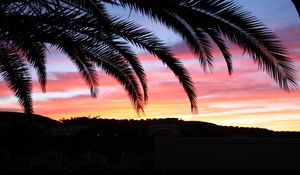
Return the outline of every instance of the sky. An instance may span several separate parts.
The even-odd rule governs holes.
[[[75,66],[68,60],[67,56],[50,47],[47,57],[47,70],[48,76],[47,93],[42,93],[36,78],[36,73],[32,71],[34,79],[33,93],[34,113],[47,116],[57,120],[64,118],[84,116],[123,119],[174,118],[189,120],[210,122],[221,125],[232,126],[259,127],[275,130],[294,131],[300,131],[300,88],[296,89],[289,93],[282,90],[268,74],[259,70],[250,57],[237,47],[233,45],[230,47],[233,58],[234,73],[229,77],[226,66],[219,50],[215,49],[213,53],[214,57],[214,72],[204,74],[197,60],[177,34],[135,12],[130,13],[128,9],[119,9],[108,7],[111,14],[120,16],[121,18],[133,20],[150,29],[168,45],[189,71],[194,81],[197,90],[198,114],[191,114],[188,98],[175,76],[158,60],[145,52],[135,48],[147,74],[149,90],[149,102],[145,109],[145,115],[138,116],[134,110],[126,93],[117,81],[99,70],[100,91],[98,99],[90,98],[88,87],[80,76]],[[237,0],[236,2],[252,13],[280,37],[284,46],[289,49],[289,55],[293,60],[296,66],[299,85],[300,65],[300,20],[291,2],[287,0]],[[3,81],[0,80],[0,111],[22,111],[16,99]]]

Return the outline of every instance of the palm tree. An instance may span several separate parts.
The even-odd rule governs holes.
[[[142,48],[158,58],[172,70],[182,85],[190,101],[192,113],[197,111],[195,88],[187,71],[179,60],[173,56],[168,47],[150,31],[133,22],[109,15],[107,11],[107,4],[136,10],[173,30],[181,36],[187,44],[191,48],[205,70],[212,68],[213,64],[211,41],[215,42],[224,56],[230,75],[233,71],[232,66],[231,55],[225,41],[226,38],[236,44],[253,57],[259,68],[265,70],[283,89],[288,90],[297,85],[295,78],[295,70],[291,60],[287,55],[287,50],[281,46],[280,40],[266,27],[257,19],[232,1],[212,0],[153,0],[149,1],[141,0],[48,0],[41,1],[27,0],[0,0],[0,72],[10,88],[14,92],[25,112],[29,113],[33,112],[31,96],[31,80],[26,61],[37,70],[39,81],[44,92],[46,91],[46,60],[47,44],[57,48],[68,55],[75,65],[91,90],[91,96],[96,98],[98,91],[98,84],[96,67],[102,68],[107,74],[112,76],[120,82],[128,93],[136,112],[142,111],[148,99],[147,90],[146,76],[137,55],[131,49],[132,45]]]

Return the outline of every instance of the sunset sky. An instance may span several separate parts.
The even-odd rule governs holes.
[[[234,72],[232,76],[228,75],[225,62],[219,50],[214,48],[214,73],[204,73],[197,60],[189,50],[178,35],[155,23],[137,13],[130,13],[128,9],[118,9],[109,7],[111,14],[120,16],[124,19],[131,19],[153,31],[171,47],[176,56],[181,59],[191,74],[197,89],[199,113],[195,115],[191,114],[188,98],[175,76],[160,61],[143,51],[135,49],[146,71],[149,88],[149,102],[145,109],[145,116],[138,116],[133,109],[125,91],[116,81],[99,70],[100,86],[100,93],[98,99],[92,99],[89,94],[89,89],[77,71],[76,67],[68,60],[67,56],[52,48],[49,49],[47,68],[48,77],[47,88],[47,93],[42,93],[36,78],[36,73],[32,71],[34,79],[34,89],[33,97],[35,113],[57,119],[82,116],[99,116],[103,118],[132,119],[160,118],[173,117],[189,120],[205,121],[223,125],[255,127],[261,127],[276,130],[300,131],[300,89],[295,89],[291,94],[284,91],[264,72],[258,70],[252,59],[236,46],[231,45],[231,52],[233,56],[233,62]],[[300,20],[292,3],[288,0],[235,0],[241,5],[260,19],[279,36],[285,46],[289,51],[297,67],[297,79],[300,85]],[[0,111],[21,111],[21,106],[1,78],[0,81]]]

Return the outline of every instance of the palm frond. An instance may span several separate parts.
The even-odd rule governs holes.
[[[146,75],[142,66],[141,63],[137,57],[131,50],[127,44],[127,43],[110,39],[112,40],[106,40],[105,42],[111,47],[115,50],[127,60],[135,72],[142,86],[144,93],[144,99],[145,103],[147,102],[148,98],[148,89]]]
[[[37,71],[38,78],[43,92],[46,92],[46,83],[47,79],[46,70],[46,58],[45,54],[46,50],[46,46],[40,43],[32,41],[30,43],[30,40],[26,38],[25,40],[23,37],[22,41],[19,41],[17,45],[19,51],[20,50],[25,56],[25,57],[28,61]]]
[[[276,35],[251,14],[243,9],[232,1],[216,0],[153,0],[149,1],[143,0],[62,0],[28,1],[2,0],[0,4],[0,33],[1,53],[0,64],[1,74],[19,99],[21,104],[28,113],[32,112],[32,107],[30,94],[31,90],[31,82],[26,65],[20,60],[20,56],[11,50],[7,49],[12,43],[16,48],[38,72],[39,80],[44,92],[46,83],[45,56],[45,45],[50,44],[59,48],[68,54],[70,58],[78,68],[80,73],[91,89],[92,96],[96,96],[98,84],[95,66],[101,67],[105,72],[118,80],[127,92],[136,111],[142,111],[148,98],[146,77],[140,61],[131,49],[129,43],[148,51],[159,59],[171,69],[178,78],[189,98],[193,112],[197,111],[195,88],[187,71],[182,64],[173,56],[168,47],[151,32],[133,22],[108,15],[105,3],[127,7],[136,10],[173,30],[181,36],[199,60],[204,69],[212,69],[213,63],[211,41],[215,43],[221,51],[227,64],[229,74],[232,74],[232,62],[230,53],[225,40],[228,39],[243,49],[252,57],[259,67],[268,73],[283,89],[288,90],[297,85],[295,74],[295,68],[285,49]],[[140,91],[142,86],[144,94]],[[24,86],[21,90],[22,82]]]
[[[95,30],[87,31],[89,30],[81,31],[77,31],[75,32],[79,32],[92,40],[93,39],[98,44],[110,47],[112,49],[119,54],[126,60],[127,60],[135,72],[142,86],[144,93],[144,99],[145,103],[147,102],[148,98],[148,90],[146,76],[143,68],[140,61],[139,60],[135,54],[131,49],[127,42],[123,41],[120,37],[116,36],[111,30],[103,30],[104,27],[99,24],[95,18],[84,16],[82,16],[83,19],[79,19],[79,20],[83,20],[87,22],[88,23],[87,25],[91,28],[96,29],[96,32]],[[107,20],[109,19],[104,19]]]
[[[293,3],[298,13],[298,14],[300,18],[300,2],[297,0],[292,0]]]
[[[151,18],[160,23],[166,26],[170,29],[177,33],[185,40],[188,45],[197,56],[201,55],[202,54],[203,55],[197,34],[188,22],[184,20],[181,16],[176,13],[172,11],[166,10],[174,7],[174,3],[172,3],[165,1],[141,1],[137,0],[133,1],[127,0],[120,0],[120,5],[124,7],[128,7],[135,10],[139,11],[146,16]]]
[[[82,61],[82,58],[88,59],[90,64],[94,63],[104,70],[108,74],[112,76],[120,82],[128,93],[134,107],[137,112],[143,111],[144,103],[143,96],[140,89],[139,84],[135,76],[135,74],[130,65],[118,54],[114,50],[102,45],[95,47],[95,45],[86,43],[86,40],[81,40],[82,38],[70,37],[72,36],[66,37],[65,35],[61,35],[56,38],[60,41],[69,41],[64,44],[60,42],[56,43],[60,49],[64,50],[69,55],[71,59],[75,59],[72,57],[76,56],[75,64],[80,66],[80,63],[85,63],[86,68],[88,64]],[[86,75],[89,72],[94,72],[89,69],[84,68],[79,70],[90,70],[85,72]],[[68,45],[74,49],[67,48]],[[77,63],[77,60],[81,60],[79,63]],[[48,42],[51,42],[49,38]],[[86,79],[89,76],[85,76]]]
[[[12,91],[13,91],[15,95],[18,99],[20,104],[26,113],[30,114],[34,111],[33,110],[31,95],[31,80],[27,66],[23,63],[22,62],[20,57],[16,54],[15,50],[13,50],[9,48],[7,48],[1,44],[0,47],[0,72],[4,80]]]
[[[278,38],[266,27],[258,20],[248,12],[244,11],[242,8],[231,1],[215,0],[200,1],[198,0],[181,0],[177,1],[165,0],[159,1],[157,0],[146,2],[139,0],[119,0],[121,5],[129,7],[139,11],[148,16],[149,16],[158,21],[166,21],[166,16],[161,13],[156,13],[159,11],[167,12],[171,14],[174,14],[184,20],[186,24],[192,25],[188,28],[200,28],[204,30],[213,29],[238,45],[253,57],[259,68],[261,68],[267,72],[279,85],[281,87],[287,90],[297,85],[295,78],[295,69],[290,58],[287,55],[287,51],[282,47]],[[167,26],[175,28],[177,24],[168,23]]]
[[[206,29],[205,31],[216,44],[221,52],[222,52],[224,58],[226,62],[229,75],[231,75],[233,71],[232,61],[231,56],[229,49],[226,45],[224,40],[223,39],[220,35],[219,33],[212,29]]]
[[[64,37],[60,37],[60,40],[58,44],[57,43],[57,48],[61,50],[68,55],[71,60],[77,67],[81,75],[87,84],[89,86],[90,90],[91,97],[96,98],[98,95],[98,85],[99,87],[98,79],[97,70],[96,72],[95,66],[91,60],[83,54],[79,52],[79,48],[74,45],[70,45],[72,39],[66,36]]]
[[[117,57],[113,58],[103,57],[93,57],[93,61],[98,64],[98,66],[102,68],[106,73],[107,74],[112,76],[121,83],[126,91],[127,91],[135,110],[138,112],[138,115],[141,111],[144,112],[144,103],[143,96],[140,90],[139,84],[134,75],[134,73],[131,68],[122,61],[122,59],[118,59]]]
[[[122,85],[127,92],[129,97],[130,98],[135,110],[139,113],[144,111],[144,99],[137,79],[136,78],[134,71],[128,62],[125,61],[124,58],[117,53],[112,49],[108,47],[103,46],[101,50],[89,50],[91,49],[83,50],[85,49],[79,51],[82,53],[84,54],[88,57],[107,73],[106,74],[113,76]],[[78,52],[79,50],[78,48],[77,48]]]
[[[191,18],[198,18],[207,19],[206,25],[200,22],[194,22],[200,27],[213,28],[236,44],[242,48],[254,58],[254,60],[258,65],[258,67],[269,73],[272,78],[279,84],[279,86],[287,90],[297,85],[295,73],[296,72],[291,60],[287,55],[288,53],[286,49],[282,46],[280,41],[277,36],[266,27],[256,18],[246,11],[245,11],[239,6],[230,1],[223,1],[219,0],[215,1],[208,0],[210,1],[199,1],[192,6],[189,4],[184,6],[189,10],[192,15]]]
[[[191,110],[196,113],[197,112],[196,95],[194,86],[192,81],[187,71],[184,67],[180,61],[173,57],[168,48],[157,38],[149,31],[131,22],[119,21],[115,20],[111,21],[112,27],[111,25],[111,30],[116,34],[120,36],[126,40],[139,47],[146,50],[158,58],[171,69],[178,78],[184,89],[189,98],[191,106]]]
[[[172,71],[176,72],[176,76],[178,76],[183,86],[189,97],[193,111],[196,111],[197,107],[196,106],[196,100],[195,90],[192,84],[192,82],[187,72],[179,61],[175,60],[168,51],[164,52],[163,50],[168,50],[153,34],[145,29],[139,28],[136,24],[132,23],[128,23],[124,21],[120,21],[115,18],[108,19],[111,24],[104,32],[111,32],[111,34],[117,35],[130,42],[140,47],[149,51],[153,54],[164,60],[169,59],[173,61],[165,61],[170,68],[172,65]],[[112,40],[111,41],[107,40],[103,40],[104,35],[100,35],[102,36],[102,41],[105,41],[109,45],[113,47],[126,58],[129,59],[128,51],[125,52],[124,47],[122,48],[116,44],[116,41]],[[90,27],[98,29],[100,26],[96,23],[89,23]],[[99,42],[97,38],[93,38],[94,44],[89,44],[95,46]],[[142,77],[141,73],[136,73],[140,77],[140,80],[145,78]],[[131,66],[135,67],[133,60],[131,59]],[[144,88],[144,93],[146,92],[145,85],[141,84]],[[134,68],[136,72],[138,72],[138,68]],[[87,34],[85,31],[81,33]],[[143,98],[147,99],[147,95],[146,97]],[[99,38],[101,42],[101,38],[99,37]],[[101,29],[103,30],[103,26]],[[180,74],[183,73],[183,75]],[[79,32],[81,31],[76,31]]]
[[[39,81],[43,92],[47,91],[46,90],[46,83],[47,79],[46,70],[46,58],[45,53],[47,50],[45,45],[46,44],[34,39],[30,29],[34,26],[27,26],[25,25],[30,25],[23,22],[22,23],[23,18],[21,16],[13,15],[8,15],[2,18],[7,19],[7,21],[13,21],[16,23],[9,23],[4,21],[2,29],[0,32],[1,39],[4,40],[14,43],[14,47],[16,47],[17,51],[22,54],[35,69],[36,69]],[[24,29],[28,28],[28,30]],[[19,31],[22,30],[22,32]]]
[[[211,52],[211,44],[209,40],[208,35],[201,29],[199,28],[195,31],[197,32],[197,36],[199,41],[199,44],[201,51],[199,55],[199,60],[202,66],[204,71],[205,71],[206,73],[208,68],[211,72],[213,68],[213,60]]]
[[[87,59],[84,55],[80,55],[74,50],[69,48],[65,48],[64,46],[64,51],[69,57],[77,67],[82,76],[83,77],[90,88],[90,92],[92,97],[95,98],[98,96],[98,86],[99,86],[97,73],[94,65],[88,57]]]

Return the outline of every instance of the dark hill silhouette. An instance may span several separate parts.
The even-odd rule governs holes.
[[[300,132],[276,132],[271,130],[260,128],[235,127],[229,126],[221,126],[211,123],[196,121],[185,121],[174,118],[162,119],[132,120],[103,119],[98,117],[90,118],[86,117],[82,117],[67,119],[65,119],[58,121],[39,115],[28,115],[23,113],[7,112],[0,112],[0,125],[1,135],[27,135],[31,136],[40,135],[66,135],[89,136],[116,137],[114,136],[137,138],[153,136],[157,129],[167,128],[173,131],[176,135],[186,137],[223,137],[235,138],[239,137],[248,138],[300,138]]]
[[[31,136],[43,135],[45,131],[46,130],[52,127],[60,125],[61,123],[55,120],[39,115],[33,114],[29,114],[13,112],[0,112],[0,135],[3,136],[18,136],[16,135],[22,136],[26,135]]]
[[[93,118],[82,117],[78,118],[74,118],[61,121],[65,125],[84,125],[93,127],[96,133],[89,133],[92,134],[98,134],[106,136],[112,136],[116,135],[120,136],[143,137],[149,135],[149,131],[155,126],[171,128],[171,129],[178,128],[179,132],[180,132],[179,136],[188,137],[237,137],[270,138],[300,138],[300,132],[290,132],[284,131],[278,132],[266,129],[260,128],[235,127],[229,126],[221,126],[214,124],[205,122],[195,121],[185,121],[174,118],[162,119],[133,120],[121,120],[109,119]]]
[[[29,114],[14,112],[0,112],[0,122],[8,121],[15,122],[34,122],[46,125],[55,125],[59,123],[59,122],[50,118],[35,114]]]
[[[274,145],[281,148],[285,145],[290,145],[284,151],[288,152],[289,148],[299,148],[291,143],[299,142],[300,132],[277,132],[265,129],[257,128],[232,127],[220,126],[210,123],[184,121],[172,118],[166,119],[128,120],[102,119],[98,117],[93,118],[83,117],[57,121],[38,115],[27,116],[26,114],[18,113],[0,112],[0,171],[2,174],[6,171],[10,173],[27,172],[30,174],[41,174],[41,172],[49,172],[45,174],[80,174],[138,174],[158,174],[154,166],[160,159],[156,156],[162,153],[158,151],[168,142],[161,142],[171,137],[152,137],[158,133],[162,133],[166,131],[171,134],[176,135],[173,139],[181,140],[179,144],[185,145],[194,145],[190,147],[192,149],[198,140],[213,141],[204,143],[217,147],[224,145],[232,149],[242,147],[239,149],[250,148],[257,154],[260,154],[260,148],[264,149],[273,148]],[[160,174],[192,174],[194,173],[189,171],[185,172],[171,172],[167,171]],[[195,170],[194,174],[213,174],[211,171],[205,172]],[[227,172],[220,169],[215,174],[232,174],[231,172]],[[248,171],[241,171],[234,174],[247,174]],[[215,150],[207,148],[207,152]],[[189,137],[199,137],[197,138],[187,138]],[[264,171],[260,173],[266,175]],[[286,174],[285,170],[284,172],[279,174]],[[243,139],[234,139],[238,137]],[[219,169],[217,166],[213,168]],[[182,159],[188,161],[192,160]]]

